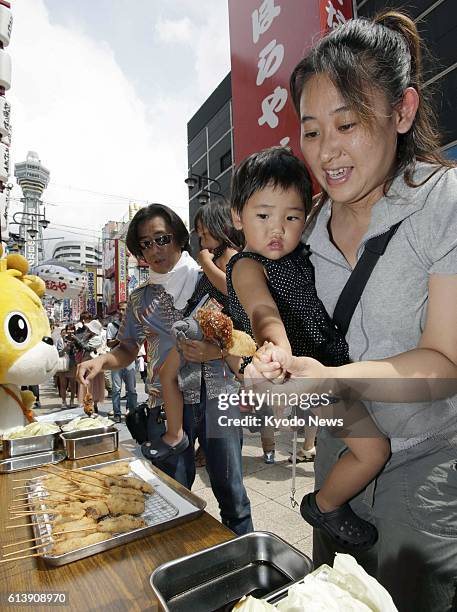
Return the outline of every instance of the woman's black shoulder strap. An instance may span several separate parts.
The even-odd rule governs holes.
[[[333,321],[344,336],[346,334],[351,320],[356,307],[360,299],[366,285],[377,262],[384,253],[389,242],[396,232],[401,222],[401,220],[381,235],[373,237],[366,242],[364,251],[352,272],[338,299],[333,316]]]

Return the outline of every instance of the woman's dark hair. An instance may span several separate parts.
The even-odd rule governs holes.
[[[304,163],[300,160],[286,147],[274,146],[252,154],[242,161],[236,169],[232,179],[231,196],[231,207],[240,215],[247,201],[257,192],[268,186],[278,187],[284,190],[293,188],[297,190],[304,205],[305,213],[308,214],[312,206],[312,186],[309,173]]]
[[[232,221],[230,205],[227,201],[221,199],[218,201],[212,201],[202,206],[198,209],[194,219],[194,230],[198,231],[198,224],[206,228],[214,239],[220,242],[221,249],[229,247],[239,250],[244,247],[244,237],[243,233],[235,228]]]
[[[451,167],[455,164],[442,156],[439,150],[440,142],[435,116],[428,93],[423,87],[422,64],[422,44],[416,25],[407,15],[394,11],[385,11],[374,17],[373,21],[361,18],[348,21],[323,37],[304,59],[299,62],[291,75],[290,90],[295,108],[300,118],[300,100],[304,86],[309,78],[317,74],[326,74],[340,93],[348,106],[356,111],[362,123],[369,128],[373,124],[374,116],[372,97],[373,90],[379,90],[384,93],[391,108],[401,101],[406,88],[414,87],[418,93],[420,102],[412,127],[407,133],[398,135],[397,158],[392,179],[403,171],[406,184],[412,187],[418,187],[412,180],[416,160]]]
[[[142,258],[142,250],[139,244],[138,237],[138,226],[142,223],[156,217],[161,217],[169,227],[176,243],[180,246],[181,251],[189,251],[189,233],[182,219],[170,208],[162,204],[154,203],[140,209],[133,218],[130,223],[127,234],[126,242],[128,250],[137,258]]]

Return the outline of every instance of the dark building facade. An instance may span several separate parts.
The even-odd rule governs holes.
[[[210,179],[216,179],[220,185],[220,192],[223,197],[229,197],[233,163],[232,151],[233,147],[233,136],[231,75],[229,73],[190,120],[187,125],[188,135],[188,160],[189,172],[202,177],[195,187],[189,190],[189,215],[190,229],[193,229],[193,221],[197,210],[201,204],[201,196],[205,194],[205,188],[217,192],[219,187]],[[192,238],[192,246],[195,247],[195,238]],[[219,197],[210,193],[209,198]]]

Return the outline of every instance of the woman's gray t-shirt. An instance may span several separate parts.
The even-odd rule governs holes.
[[[416,348],[424,328],[427,311],[429,274],[457,275],[457,169],[439,168],[423,163],[417,163],[414,181],[417,185],[433,174],[424,184],[416,188],[407,185],[402,176],[396,178],[386,196],[380,199],[373,208],[370,225],[357,253],[359,259],[367,239],[384,232],[398,222],[402,222],[384,254],[379,260],[366,286],[352,318],[346,338],[349,344],[351,358],[355,361],[386,358]],[[377,402],[366,402],[367,407],[380,428],[391,440],[393,452],[410,447],[432,436],[444,433],[452,437],[457,431],[457,396],[444,400],[427,401],[426,381],[418,381],[424,388],[424,402],[413,404],[385,404]],[[342,254],[330,240],[327,227],[331,214],[331,202],[327,202],[319,213],[313,226],[305,239],[311,249],[311,260],[315,268],[317,292],[331,316],[338,298],[351,273],[351,268]]]

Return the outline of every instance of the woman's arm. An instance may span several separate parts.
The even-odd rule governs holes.
[[[429,276],[429,294],[426,324],[417,348],[386,359],[374,361],[358,362],[345,365],[335,369],[339,378],[429,378],[440,379],[457,378],[457,275],[434,275]]]
[[[325,367],[316,360],[305,357],[294,357],[286,360],[280,355],[271,355],[263,362],[256,362],[256,377],[260,374],[267,377],[279,367],[285,368],[295,378],[314,379],[316,384],[321,390],[330,385],[336,393],[344,396],[349,392],[353,392],[362,399],[383,402],[418,402],[447,397],[457,393],[457,275],[435,275],[429,277],[429,297],[426,323],[418,347],[385,359],[356,362],[338,367]],[[300,384],[296,379],[295,385]]]
[[[238,298],[250,321],[255,340],[260,347],[266,342],[270,342],[291,354],[291,347],[280,314],[269,290],[263,266],[258,262],[249,258],[242,258],[234,264],[232,275],[232,283]]]

